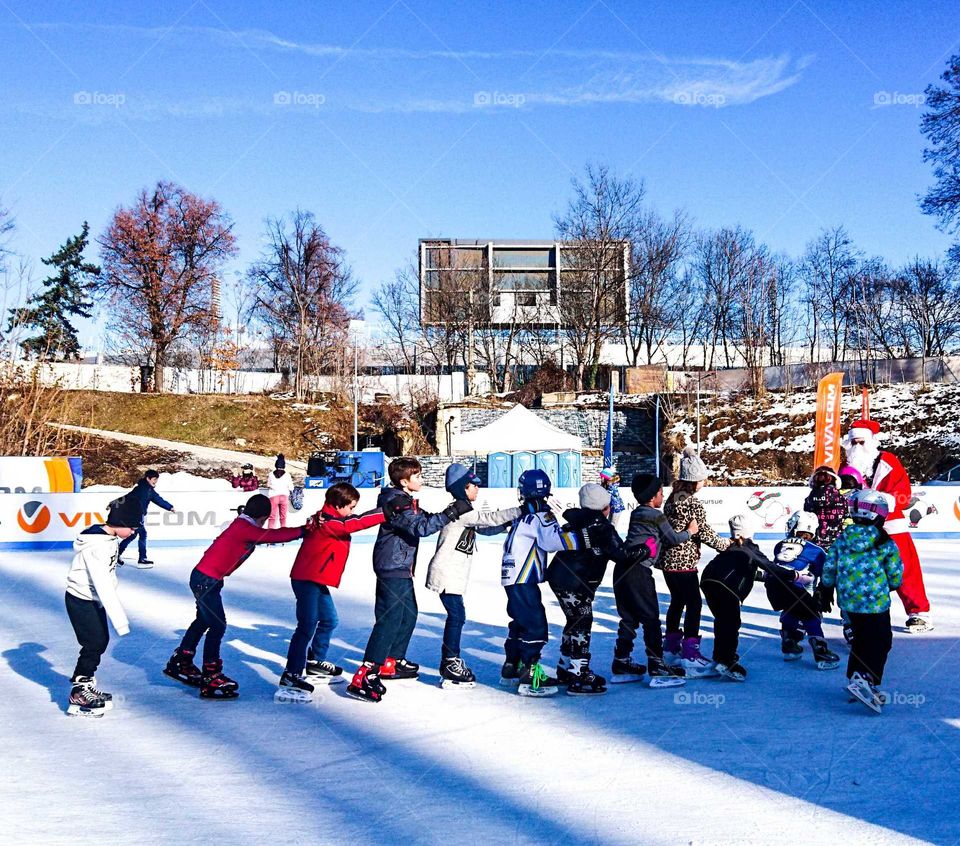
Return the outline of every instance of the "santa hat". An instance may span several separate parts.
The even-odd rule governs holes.
[[[847,438],[848,442],[852,442],[855,439],[861,439],[869,441],[877,436],[880,431],[880,425],[877,421],[861,418],[851,423]]]

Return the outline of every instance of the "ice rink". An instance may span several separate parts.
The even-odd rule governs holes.
[[[210,702],[162,675],[161,670],[194,613],[187,580],[204,547],[150,549],[158,565],[150,571],[120,568],[120,593],[132,624],[129,636],[113,638],[97,679],[118,704],[100,720],[66,717],[65,708],[77,646],[62,603],[70,552],[0,552],[2,658],[0,713],[4,769],[0,800],[4,843],[205,844],[318,843],[727,844],[943,844],[960,842],[960,607],[957,541],[918,541],[937,629],[919,637],[904,634],[902,606],[894,595],[895,640],[884,683],[894,700],[879,717],[846,699],[843,670],[817,672],[808,653],[798,663],[781,660],[776,618],[758,585],[746,604],[740,652],[750,676],[745,684],[709,678],[677,689],[655,690],[637,684],[613,686],[607,696],[525,699],[497,685],[506,620],[496,538],[480,542],[466,601],[465,656],[481,682],[473,691],[443,691],[436,683],[444,613],[438,597],[422,587],[432,540],[423,541],[417,585],[421,614],[408,657],[424,665],[420,682],[394,682],[380,705],[347,699],[344,684],[320,689],[312,705],[275,705],[273,695],[296,618],[288,575],[296,544],[259,549],[227,582],[223,595],[229,623],[223,651],[226,672],[240,682],[242,696],[236,701]],[[372,531],[357,536],[343,586],[334,594],[341,619],[329,657],[351,672],[359,662],[373,618]],[[608,580],[597,595],[592,664],[607,676],[617,619]],[[554,669],[562,614],[544,585],[552,630],[543,663]],[[845,663],[847,651],[833,615],[825,632]],[[710,655],[712,621],[705,607],[703,652]]]

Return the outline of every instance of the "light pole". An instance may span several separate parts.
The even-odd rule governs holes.
[[[358,452],[358,411],[359,389],[359,370],[358,366],[359,352],[359,335],[366,329],[366,321],[362,320],[350,320],[349,325],[349,330],[353,337],[354,343],[354,369],[353,392],[353,451]]]

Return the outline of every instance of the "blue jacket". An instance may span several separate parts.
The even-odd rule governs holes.
[[[141,516],[146,515],[149,505],[152,503],[165,510],[172,511],[174,507],[159,495],[151,484],[143,477],[132,490],[127,495],[136,499],[140,506]]]
[[[420,538],[436,533],[451,521],[446,513],[432,513],[421,510],[417,500],[401,488],[392,486],[382,489],[376,505],[384,510],[388,520],[380,526],[373,552],[373,566],[376,576],[384,578],[412,578],[415,570]]]

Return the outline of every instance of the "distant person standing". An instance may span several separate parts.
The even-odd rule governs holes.
[[[148,569],[153,567],[154,562],[147,558],[147,532],[145,526],[145,517],[150,504],[152,503],[163,509],[173,513],[175,507],[161,497],[155,490],[159,477],[158,471],[150,468],[138,483],[126,496],[134,498],[140,507],[140,522],[134,534],[121,541],[119,545],[118,554],[122,557],[125,549],[132,542],[134,535],[137,539],[139,556],[135,566],[140,569]]]
[[[610,493],[610,510],[608,518],[612,524],[616,522],[617,515],[625,511],[626,509],[619,491],[619,487],[620,477],[615,468],[611,467],[606,467],[601,470],[600,475],[599,484]]]
[[[269,528],[286,527],[290,493],[293,489],[292,477],[285,471],[285,458],[283,454],[278,454],[275,463],[275,469],[269,474],[267,482],[268,495],[271,505],[271,511],[269,519]]]

